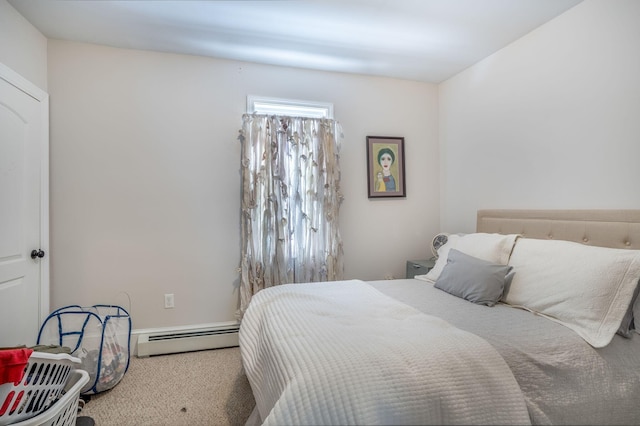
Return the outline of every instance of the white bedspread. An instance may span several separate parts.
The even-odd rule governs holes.
[[[240,332],[240,345],[244,367],[256,399],[256,407],[265,425],[303,424],[530,424],[529,415],[519,387],[508,366],[494,348],[478,336],[461,330],[438,318],[424,314],[414,308],[388,297],[364,282],[354,280],[325,283],[283,285],[263,290],[254,296],[242,321]]]

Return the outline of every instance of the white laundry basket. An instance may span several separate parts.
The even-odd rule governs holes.
[[[12,424],[12,426],[75,426],[77,416],[81,390],[89,381],[89,375],[86,371],[77,369],[71,372],[66,386],[64,395],[44,412],[36,416],[18,423]]]
[[[69,377],[73,370],[81,367],[81,360],[66,354],[55,354],[33,351],[30,356],[24,371],[23,379],[16,383],[7,383],[0,385],[0,426],[11,424],[36,416],[48,409],[55,401],[59,399],[63,390],[67,385]]]

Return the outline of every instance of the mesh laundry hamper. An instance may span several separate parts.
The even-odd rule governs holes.
[[[91,307],[82,307],[73,305],[59,309],[50,314],[41,326],[38,338],[38,344],[51,344],[69,347],[73,356],[79,358],[83,364],[80,368],[88,372],[91,380],[80,390],[83,395],[89,395],[109,390],[119,383],[128,369],[130,357],[131,318],[126,310],[120,306],[108,305],[95,305]]]

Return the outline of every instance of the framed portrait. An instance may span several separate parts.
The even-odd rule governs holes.
[[[404,146],[404,137],[393,137],[367,136],[367,166],[368,198],[377,198],[406,197],[405,167]]]

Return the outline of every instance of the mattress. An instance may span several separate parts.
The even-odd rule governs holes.
[[[631,338],[616,336],[608,346],[596,350],[571,330],[546,318],[502,304],[491,307],[474,304],[446,293],[420,279],[361,282],[367,289],[347,289],[339,283],[305,284],[278,286],[272,291],[260,292],[253,307],[261,306],[259,316],[249,311],[243,320],[240,334],[243,363],[257,403],[252,421],[259,424],[533,424],[638,424],[640,417],[640,336],[633,332]],[[434,344],[417,345],[415,340],[435,338],[425,330],[434,324],[437,330]],[[336,326],[352,330],[341,343],[336,337]],[[462,341],[437,341],[443,335],[468,336]],[[285,297],[266,298],[288,289],[296,290]],[[401,329],[390,326],[393,321],[402,323]],[[412,329],[418,330],[418,338],[409,334]],[[353,327],[355,317],[360,319],[360,325]],[[374,350],[364,345],[373,342]],[[329,307],[321,307],[324,298]]]

